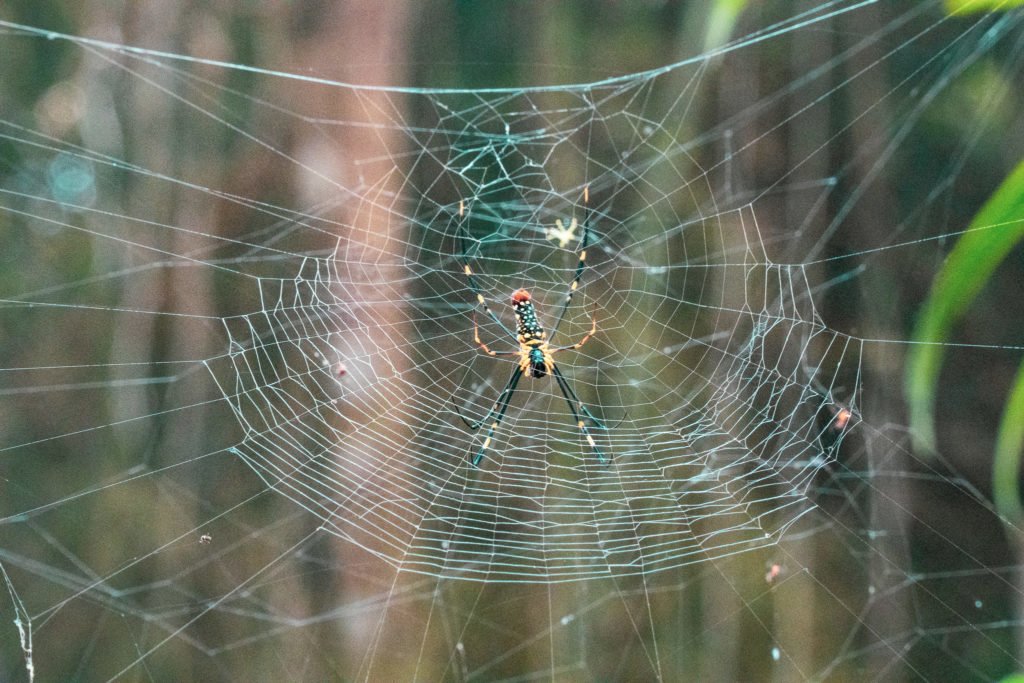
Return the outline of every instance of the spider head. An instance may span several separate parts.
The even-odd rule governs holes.
[[[526,289],[522,289],[522,288],[515,291],[512,295],[512,302],[514,306],[520,305],[531,300],[531,295]]]

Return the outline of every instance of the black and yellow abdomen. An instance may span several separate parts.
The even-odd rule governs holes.
[[[524,289],[520,289],[512,294],[512,300],[517,322],[517,338],[527,356],[529,373],[535,378],[540,378],[549,374],[552,361],[546,351],[546,333],[540,324],[529,292]]]

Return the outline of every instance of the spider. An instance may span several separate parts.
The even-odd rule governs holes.
[[[507,410],[520,378],[525,374],[538,379],[552,374],[555,379],[580,432],[601,462],[607,465],[608,459],[595,441],[586,424],[587,419],[598,429],[608,429],[580,400],[556,364],[553,354],[581,348],[597,331],[596,310],[592,315],[591,330],[579,341],[570,345],[552,347],[551,343],[568,309],[585,269],[591,212],[589,201],[589,187],[584,187],[584,203],[587,207],[579,249],[579,259],[574,276],[556,322],[549,335],[538,320],[537,310],[527,289],[521,288],[512,293],[511,301],[516,319],[516,334],[509,330],[491,309],[478,286],[472,269],[466,261],[465,204],[460,201],[458,231],[463,253],[460,263],[480,306],[519,345],[517,350],[495,351],[482,341],[474,312],[474,342],[489,356],[519,356],[519,361],[495,402],[483,419],[473,422],[468,421],[456,407],[456,411],[470,430],[475,431],[483,424],[490,423],[483,443],[470,462],[477,467],[493,441],[494,435]]]

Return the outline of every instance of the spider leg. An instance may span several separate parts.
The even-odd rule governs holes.
[[[490,356],[516,356],[522,353],[519,351],[493,351],[480,339],[479,328],[474,313],[474,341],[480,346],[482,350]]]
[[[456,412],[470,430],[475,431],[484,423],[489,420],[491,416],[499,407],[507,391],[510,395],[514,390],[523,371],[518,366],[498,396],[495,404],[484,418],[473,422],[471,422],[465,418],[454,399],[454,393],[450,399]]]
[[[516,335],[506,326],[490,308],[476,281],[474,273],[467,260],[468,249],[467,236],[465,228],[465,220],[466,214],[464,202],[460,200],[459,207],[459,215],[460,219],[456,229],[462,252],[461,257],[456,256],[456,260],[460,264],[472,290],[477,299],[478,304],[483,306],[485,312],[512,338],[516,340]]]
[[[584,186],[584,202],[586,206],[586,210],[583,222],[583,230],[579,250],[579,259],[573,279],[556,322],[548,339],[553,339],[567,311],[574,293],[577,289],[585,267],[587,254],[586,249],[589,238],[589,229],[592,217],[592,208],[589,202],[589,186]]]
[[[483,443],[478,451],[471,461],[474,467],[478,466],[484,455],[486,449],[490,447],[495,431],[500,424],[505,414],[518,382],[523,373],[522,369],[517,367],[513,372],[505,388],[494,405],[484,419],[470,427],[474,430],[490,419],[491,415],[498,413],[489,428]]]
[[[600,428],[605,428],[579,400],[558,368],[553,365],[553,373],[579,429],[602,464],[608,464],[608,458],[597,444],[580,415],[581,413],[593,422]]]
[[[556,353],[561,351],[578,349],[584,345],[596,332],[597,327],[596,324],[596,304],[592,313],[592,326],[589,332],[578,342],[574,344],[551,349],[549,353]]]
[[[553,373],[560,385],[564,387],[564,390],[579,409],[580,413],[590,420],[595,427],[604,430],[609,429],[602,421],[595,417],[587,407],[582,402],[575,393],[568,381],[561,372],[556,364],[553,368]]]

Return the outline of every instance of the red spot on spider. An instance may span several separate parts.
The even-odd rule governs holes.
[[[513,304],[520,304],[527,301],[531,301],[531,296],[529,292],[525,289],[519,289],[512,294],[512,298]]]
[[[842,431],[846,429],[852,417],[852,412],[848,409],[844,407],[840,407],[836,412],[833,424],[833,428],[837,431]]]

